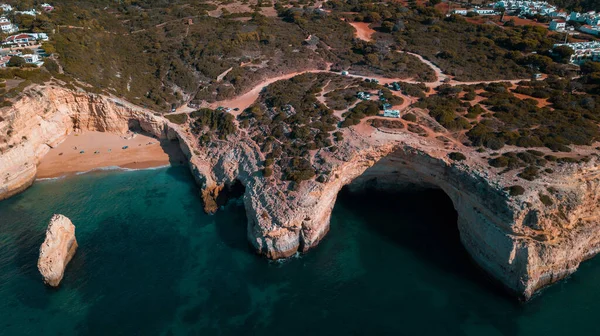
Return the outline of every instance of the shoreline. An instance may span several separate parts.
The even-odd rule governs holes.
[[[35,182],[42,182],[60,180],[67,178],[94,173],[101,172],[110,171],[129,172],[133,172],[147,170],[156,170],[166,168],[173,167],[174,165],[170,163],[162,165],[156,166],[156,165],[134,168],[119,166],[105,166],[94,168],[90,170],[85,171],[69,172],[58,176],[50,177],[36,177]]]
[[[157,139],[143,134],[130,133],[123,135],[100,132],[72,133],[59,145],[51,149],[40,161],[37,168],[36,181],[56,179],[102,170],[137,170],[166,167],[178,162],[186,162],[176,142]]]

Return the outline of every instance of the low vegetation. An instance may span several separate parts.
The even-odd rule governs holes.
[[[322,74],[303,74],[287,80],[277,82],[267,87],[261,94],[258,102],[241,114],[240,119],[242,127],[246,129],[273,165],[278,167],[283,179],[298,182],[314,177],[317,173],[310,162],[310,150],[334,150],[332,138],[340,139],[341,134],[334,135],[339,120],[328,107],[318,101],[316,97],[331,80],[332,75]]]

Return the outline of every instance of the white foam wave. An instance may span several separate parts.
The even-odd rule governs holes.
[[[62,175],[58,177],[46,178],[37,178],[36,181],[50,181],[62,179],[67,177],[71,175],[77,175],[77,176],[95,172],[102,171],[119,171],[128,172],[146,170],[154,170],[166,168],[171,167],[170,163],[165,165],[157,166],[153,167],[141,168],[129,168],[117,166],[112,166],[100,167],[85,171]]]

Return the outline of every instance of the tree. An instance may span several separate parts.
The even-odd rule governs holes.
[[[388,21],[384,21],[382,24],[382,29],[387,32],[392,32],[394,30],[395,24],[392,22]]]
[[[380,22],[381,20],[381,15],[379,13],[375,12],[370,12],[367,18],[367,21],[370,22]]]
[[[584,74],[589,74],[599,72],[600,74],[600,62],[586,62],[581,65],[581,72]]]
[[[22,57],[16,56],[12,56],[7,65],[10,67],[21,67],[25,65],[26,63],[26,62]]]
[[[572,48],[567,46],[558,46],[553,49],[553,54],[558,58],[557,61],[563,63],[569,63],[570,59],[574,52]]]
[[[56,51],[53,45],[49,43],[45,42],[43,43],[42,44],[42,48],[46,53],[46,54],[50,55],[55,53]]]

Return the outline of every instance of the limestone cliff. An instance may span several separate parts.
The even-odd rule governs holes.
[[[75,227],[69,219],[62,215],[54,215],[51,220],[48,226],[45,239],[40,248],[40,253],[38,261],[38,269],[42,275],[46,284],[53,287],[57,287],[60,283],[64,275],[65,268],[74,255],[78,247],[75,235]]]
[[[168,132],[166,120],[142,109],[120,101],[114,98],[71,91],[57,86],[49,85],[43,87],[33,87],[27,90],[21,98],[16,101],[12,107],[2,109],[0,121],[0,200],[11,196],[27,188],[35,179],[37,163],[52,148],[64,140],[66,136],[72,132],[82,130],[114,132],[124,134],[134,125],[155,136],[160,138],[176,136]]]
[[[435,137],[423,137],[407,131],[392,132],[375,129],[365,133],[353,128],[343,129],[344,142],[334,154],[320,150],[313,153],[312,164],[324,167],[328,174],[317,180],[304,181],[295,189],[276,175],[265,179],[261,172],[265,159],[258,146],[244,130],[226,140],[215,140],[208,146],[202,146],[187,128],[174,125],[148,111],[119,101],[113,98],[74,92],[54,86],[33,89],[12,107],[4,110],[0,130],[12,132],[7,139],[0,139],[0,200],[24,189],[34,180],[37,161],[53,146],[75,129],[125,132],[133,121],[154,135],[178,140],[201,191],[208,213],[218,210],[217,198],[225,187],[239,181],[245,186],[244,203],[247,214],[247,233],[249,241],[258,252],[269,258],[282,258],[314,248],[328,232],[330,215],[340,189],[347,185],[356,188],[371,186],[382,188],[422,187],[443,189],[450,197],[458,214],[458,225],[462,242],[477,263],[520,297],[529,298],[539,289],[574,272],[581,261],[594,255],[600,250],[599,206],[600,184],[600,162],[596,154],[589,161],[576,164],[554,164],[553,171],[532,182],[519,179],[512,173],[500,174],[490,169],[484,154],[457,143],[447,143]],[[523,185],[525,194],[511,197],[505,188],[515,184]],[[449,153],[456,151],[466,154],[467,160],[456,162],[449,159]]]

